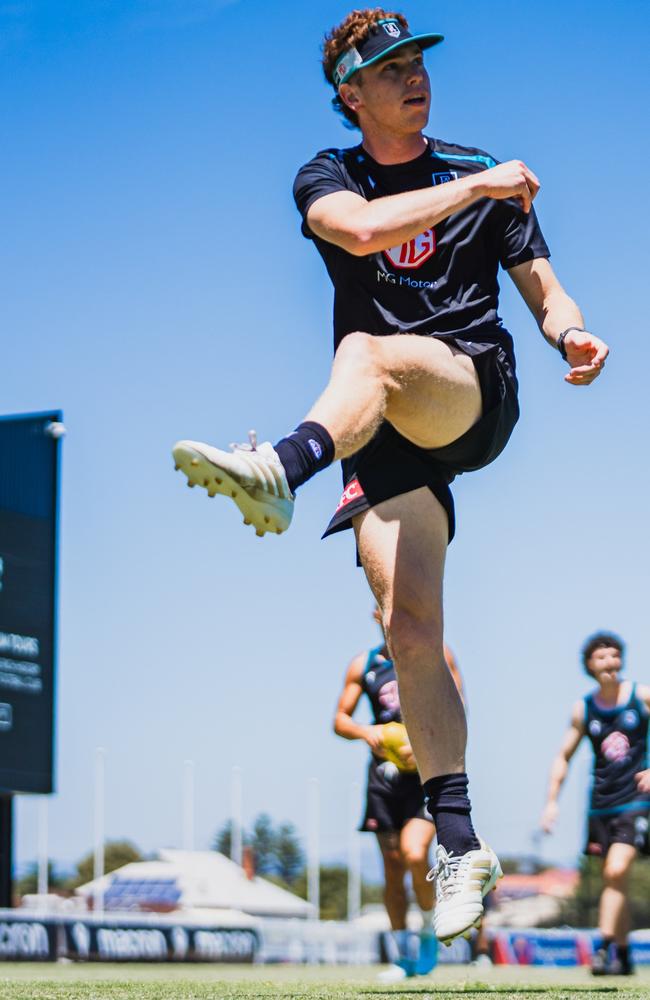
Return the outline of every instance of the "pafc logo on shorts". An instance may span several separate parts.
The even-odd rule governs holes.
[[[383,252],[393,266],[397,268],[418,268],[436,252],[436,241],[435,230],[432,228],[404,243],[400,246],[392,247]]]

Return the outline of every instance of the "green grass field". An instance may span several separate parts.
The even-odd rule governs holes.
[[[390,987],[376,983],[377,968],[339,967],[199,966],[142,965],[14,964],[6,963],[0,966],[0,1000],[223,1000],[252,1000],[269,997],[285,1000],[354,1000],[366,997],[380,999],[396,996],[401,1000],[418,1000],[430,996],[438,1000],[457,997],[478,998],[490,994],[498,995],[499,1000],[528,996],[533,1000],[558,1000],[575,997],[585,1000],[605,1000],[614,994],[622,1000],[647,1000],[650,996],[650,968],[629,979],[594,980],[585,969],[552,969],[504,967],[480,970],[465,966],[443,967],[429,977]]]

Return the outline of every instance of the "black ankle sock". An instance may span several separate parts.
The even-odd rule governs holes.
[[[468,795],[468,780],[466,772],[439,776],[426,781],[423,786],[427,808],[435,823],[438,841],[448,852],[458,856],[481,847],[475,833],[471,820],[471,805]]]
[[[628,961],[629,957],[628,945],[627,943],[624,945],[616,944],[615,947],[617,956],[620,960],[624,962]]]
[[[292,433],[278,442],[274,447],[286,472],[289,487],[293,494],[297,487],[309,480],[315,473],[329,466],[334,459],[335,449],[334,443],[326,428],[314,421],[304,421]]]
[[[601,947],[606,951],[608,951],[610,947],[614,944],[614,936],[607,936],[603,935],[602,939],[602,943]]]

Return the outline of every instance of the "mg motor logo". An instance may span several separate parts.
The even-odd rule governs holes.
[[[397,268],[418,268],[436,252],[436,238],[434,229],[427,229],[425,232],[398,246],[387,249],[383,252],[393,266]]]

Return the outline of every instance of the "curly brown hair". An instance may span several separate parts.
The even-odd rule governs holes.
[[[592,655],[597,649],[604,648],[614,648],[624,657],[625,645],[622,639],[616,634],[607,632],[598,632],[587,639],[584,644],[581,651],[582,662],[585,670],[589,675],[593,676],[593,672],[589,669],[588,662]]]
[[[385,20],[397,20],[404,29],[408,29],[408,22],[403,14],[377,7],[353,11],[338,25],[325,35],[323,46],[322,68],[327,82],[334,86],[333,71],[337,61],[344,52],[367,38],[371,28],[379,22]],[[357,115],[341,99],[338,93],[332,100],[332,105],[336,111],[344,116],[350,128],[358,128],[359,124]]]

